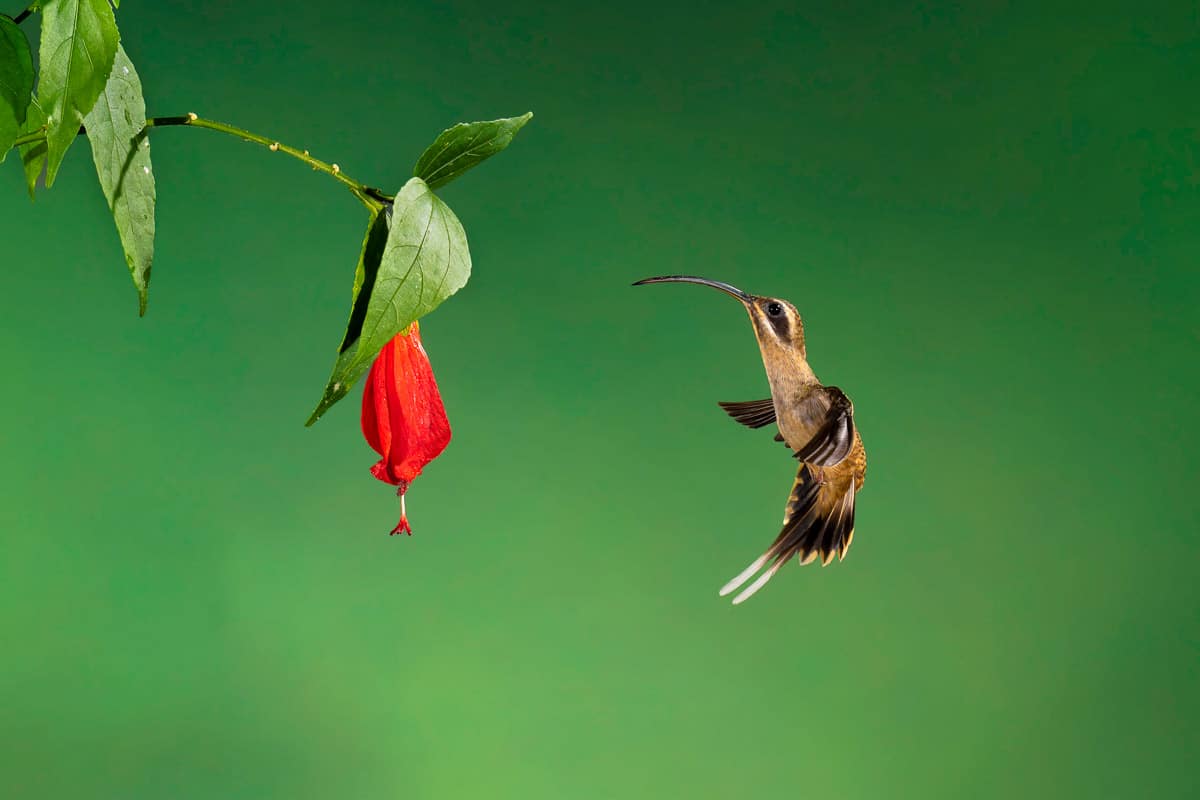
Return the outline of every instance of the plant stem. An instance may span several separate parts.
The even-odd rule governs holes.
[[[345,185],[369,207],[379,207],[394,199],[378,190],[367,186],[355,180],[343,173],[338,165],[327,163],[311,156],[306,150],[302,151],[265,137],[234,126],[189,114],[184,116],[166,117],[155,117],[147,119],[146,127],[184,126],[206,128],[264,146],[273,152],[283,152],[307,164],[317,171],[324,172]]]
[[[315,170],[326,173],[346,186],[369,208],[376,210],[393,201],[394,197],[359,182],[342,172],[339,166],[314,158],[306,151],[299,150],[268,138],[231,125],[199,117],[193,114],[147,118],[146,128],[181,126],[205,128],[261,145],[273,152],[282,152],[307,164]],[[17,147],[45,139],[45,130],[21,136],[14,141],[13,146]],[[87,133],[81,128],[80,133]]]
[[[12,147],[19,147],[36,142],[44,140],[46,138],[46,134],[44,130],[24,135],[17,138],[13,143]]]

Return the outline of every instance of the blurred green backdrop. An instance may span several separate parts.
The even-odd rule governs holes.
[[[73,146],[58,184],[30,205],[13,158],[0,171],[5,266],[0,301],[5,367],[0,562],[0,779],[11,798],[675,798],[1186,797],[1196,792],[1198,619],[1195,437],[1200,284],[1200,30],[1195,3],[1142,4],[1136,10],[1022,3],[815,6],[611,3],[587,5],[205,2],[129,3],[119,14],[125,46],[141,72],[152,114],[201,113],[303,146],[372,184],[398,189],[424,146],[449,123],[536,111],[511,149],[442,192],[467,227],[476,268],[470,284],[422,325],[456,438],[409,492],[414,538],[388,538],[398,508],[358,430],[357,391],[309,431],[301,425],[319,395],[343,327],[365,212],[343,188],[290,160],[203,130],[155,132],[159,239],[148,317],[138,320],[133,293],[84,141]],[[794,300],[805,314],[814,368],[853,397],[871,464],[850,557],[827,569],[790,567],[748,605],[732,609],[715,591],[774,537],[795,466],[780,446],[727,420],[714,403],[767,394],[749,322],[729,298],[696,287],[628,287],[637,277],[689,271]]]

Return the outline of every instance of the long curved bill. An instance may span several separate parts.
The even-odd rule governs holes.
[[[631,285],[636,286],[658,283],[690,283],[712,287],[730,295],[745,303],[753,300],[752,296],[729,284],[695,276],[675,275],[671,276],[661,276],[642,279]]]

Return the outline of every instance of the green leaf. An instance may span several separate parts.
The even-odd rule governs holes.
[[[413,322],[426,314],[465,285],[470,274],[471,262],[465,233],[455,214],[429,188],[420,178],[413,178],[402,188],[390,210],[390,217],[374,216],[366,237],[355,280],[352,312],[338,357],[322,398],[307,424],[311,425],[330,407],[344,396],[369,366],[384,345]],[[380,236],[381,228],[386,226],[386,239]]]
[[[436,189],[506,148],[520,129],[533,117],[532,111],[518,117],[458,124],[442,132],[420,157],[414,169],[414,176],[420,178],[431,188]]]
[[[19,147],[19,151],[22,161],[30,199],[34,199],[37,182],[42,175],[46,164],[47,141],[43,138]],[[46,125],[46,117],[35,97],[29,105],[25,124],[21,130],[21,135],[43,132]]]
[[[358,340],[366,313],[367,306],[382,259],[388,236],[387,214],[375,210],[370,217],[356,269],[352,293],[352,309],[335,364],[320,401],[305,425],[310,426],[333,405],[345,396],[370,363],[356,363]]]
[[[81,125],[103,90],[115,57],[119,38],[112,8],[107,0],[55,0],[44,5],[41,35],[39,97],[48,120],[46,186],[52,185],[68,148],[75,138]]]
[[[34,77],[32,58],[28,41],[23,31],[8,16],[0,15],[0,164],[4,161],[25,120],[33,89]]]
[[[150,144],[145,132],[145,107],[140,80],[132,63],[120,45],[104,90],[84,120],[100,184],[115,221],[132,279],[139,296],[139,315],[144,315],[154,250],[156,191],[149,150]]]
[[[357,351],[359,360],[371,361],[387,342],[413,322],[431,311],[465,285],[470,274],[471,262],[465,233],[460,222],[447,205],[440,200],[419,177],[408,181],[396,197],[382,260],[368,304]]]

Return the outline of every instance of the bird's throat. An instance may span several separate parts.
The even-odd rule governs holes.
[[[785,357],[768,358],[764,352],[764,362],[780,431],[789,446],[796,447],[809,439],[818,420],[809,413],[809,400],[814,390],[821,385],[806,360],[792,354],[777,354]]]

